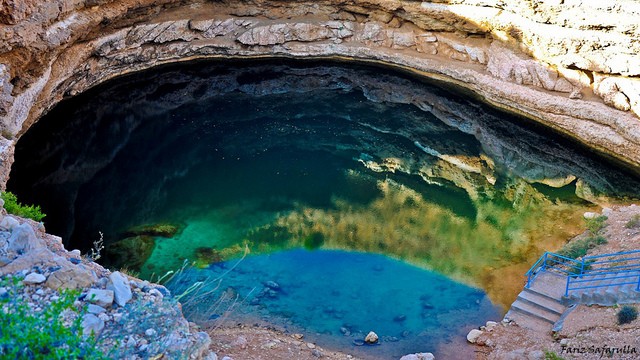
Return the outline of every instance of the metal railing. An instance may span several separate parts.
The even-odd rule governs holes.
[[[529,288],[537,275],[543,271],[552,271],[564,274],[567,278],[564,296],[568,296],[570,291],[624,285],[636,285],[635,290],[640,292],[640,250],[622,252],[584,257],[580,260],[572,259],[555,253],[545,252],[531,268],[526,272],[527,280],[526,288]],[[608,283],[598,283],[598,281],[606,279]]]
[[[527,283],[526,287],[529,288],[531,284],[539,273],[546,270],[562,273],[568,276],[571,275],[575,275],[579,273],[583,267],[583,263],[580,261],[557,254],[550,252],[545,252],[531,268],[526,272],[527,279]]]

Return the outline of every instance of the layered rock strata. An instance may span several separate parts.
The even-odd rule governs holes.
[[[519,1],[463,0],[439,2],[372,0],[298,2],[276,1],[231,1],[227,2],[152,0],[101,1],[57,0],[48,2],[4,0],[0,15],[0,108],[2,138],[0,149],[3,170],[0,183],[6,183],[14,142],[48,109],[64,97],[76,94],[112,77],[164,63],[199,58],[242,56],[328,57],[383,62],[464,86],[495,105],[518,112],[574,137],[590,146],[633,165],[640,165],[640,126],[638,122],[640,111],[640,68],[637,18],[640,12],[640,5],[632,1]]]

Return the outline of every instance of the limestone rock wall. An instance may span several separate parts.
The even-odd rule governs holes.
[[[383,62],[464,86],[495,105],[523,114],[632,165],[640,165],[640,40],[638,26],[640,5],[632,0],[451,0],[443,1],[369,0],[323,1],[249,0],[208,1],[200,0],[0,0],[0,158],[2,162],[0,184],[5,184],[12,159],[13,144],[44,112],[64,97],[76,94],[109,78],[163,63],[199,58],[242,56],[328,57]]]

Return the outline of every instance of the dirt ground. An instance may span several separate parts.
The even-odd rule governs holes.
[[[476,359],[481,360],[559,359],[551,357],[553,353],[563,359],[640,359],[640,319],[622,326],[617,324],[617,307],[586,306],[580,305],[567,316],[562,331],[552,334],[551,329],[546,333],[539,333],[519,327],[516,323],[501,323],[489,330],[484,331],[475,347]],[[292,359],[305,360],[319,358],[333,360],[358,359],[351,355],[324,349],[310,342],[306,342],[302,334],[289,334],[268,328],[237,325],[237,326],[210,330],[212,341],[211,349],[217,353],[219,359],[228,356],[235,360],[247,359],[252,360],[288,360]],[[640,249],[640,225],[628,229],[627,224],[636,215],[640,217],[640,206],[633,206],[616,207],[602,211],[608,216],[604,233],[608,243],[590,250],[588,255],[599,254]]]

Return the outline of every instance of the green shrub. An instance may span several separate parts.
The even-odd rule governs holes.
[[[591,218],[585,220],[587,228],[591,233],[591,234],[595,236],[596,235],[606,226],[606,221],[609,217],[602,215]]]
[[[600,235],[590,235],[585,238],[571,242],[563,247],[558,253],[561,255],[574,259],[577,259],[586,255],[589,249],[596,247],[598,245],[602,245],[608,242],[606,238]]]
[[[1,192],[0,196],[4,201],[4,207],[8,213],[27,218],[37,221],[41,221],[46,215],[42,213],[39,205],[36,206],[32,205],[23,205],[18,202],[16,195],[10,192]]]
[[[618,324],[621,325],[629,323],[637,319],[638,315],[638,312],[636,308],[628,305],[624,305],[617,314]]]
[[[626,223],[625,227],[629,229],[636,228],[640,227],[640,214],[636,214]]]
[[[18,295],[18,291],[22,285],[20,279],[16,277],[0,279],[0,285],[6,288],[8,292],[0,301],[0,359],[101,359],[105,358],[95,349],[95,340],[94,336],[83,337],[82,326],[82,314],[73,305],[80,292],[70,290],[61,292],[59,298],[41,311],[34,311],[25,300]],[[66,324],[61,314],[67,311],[72,311],[78,314],[70,324]]]
[[[552,351],[547,351],[549,350],[545,351],[544,360],[563,360],[565,359],[561,357],[554,352]]]

